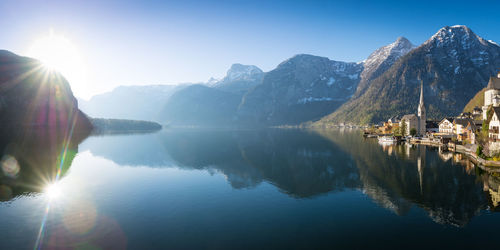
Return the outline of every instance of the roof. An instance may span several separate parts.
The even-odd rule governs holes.
[[[468,125],[469,122],[474,123],[470,121],[472,121],[472,120],[468,118],[455,118],[453,122],[455,123],[453,124],[458,124],[464,126],[464,127]]]
[[[496,113],[498,115],[496,116],[500,118],[500,107],[492,107],[493,111],[493,113]]]
[[[395,122],[399,120],[398,117],[399,116],[392,116],[394,117],[390,117],[388,120],[388,121]]]
[[[475,122],[475,121],[472,120],[469,122],[470,126],[468,126],[469,130],[475,131],[478,130],[479,125],[478,127],[476,123]]]
[[[494,77],[490,77],[490,79],[488,83],[487,88],[489,90],[491,89],[500,90],[500,78]]]
[[[404,115],[401,119],[401,120],[410,119],[415,119],[418,117],[414,114],[406,114],[408,115]]]
[[[438,123],[440,124],[446,120],[450,122],[451,124],[453,122],[454,118],[452,117],[447,117],[443,119]]]

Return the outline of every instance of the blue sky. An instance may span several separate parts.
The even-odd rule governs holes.
[[[46,36],[51,29],[69,39],[78,48],[86,67],[86,93],[74,93],[85,97],[108,90],[120,85],[164,84],[205,81],[210,77],[222,77],[232,63],[253,64],[268,72],[282,61],[296,54],[305,53],[329,57],[334,60],[349,61],[362,61],[377,48],[392,42],[399,36],[404,36],[417,45],[425,41],[440,28],[447,25],[463,24],[468,26],[477,34],[486,39],[500,42],[500,3],[496,1],[288,1],[112,1],[45,1],[1,0],[0,5],[0,25],[2,32],[0,39],[0,47],[23,55],[37,38]]]

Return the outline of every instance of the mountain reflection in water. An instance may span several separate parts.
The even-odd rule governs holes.
[[[66,229],[56,226],[64,222],[68,210],[71,216],[84,215],[95,223],[78,227],[83,233],[76,238],[84,241],[88,232],[105,246],[106,239],[102,234],[110,224],[121,228],[115,236],[126,247],[126,234],[132,247],[181,247],[194,242],[185,232],[209,242],[219,233],[224,232],[233,235],[216,239],[246,239],[239,227],[252,231],[256,246],[269,243],[260,230],[274,231],[277,237],[288,237],[304,225],[312,233],[304,233],[300,239],[309,241],[315,230],[335,230],[337,239],[353,239],[358,247],[365,247],[382,237],[384,231],[373,233],[373,227],[380,227],[380,221],[391,223],[393,234],[405,227],[411,238],[414,233],[424,232],[417,228],[409,229],[408,224],[417,225],[430,232],[438,232],[437,224],[468,229],[473,218],[482,218],[481,214],[497,211],[500,203],[499,187],[500,181],[497,175],[485,172],[462,156],[430,147],[406,145],[382,146],[373,139],[364,139],[358,130],[286,130],[280,129],[231,131],[225,130],[171,129],[149,134],[109,135],[73,138],[68,146],[67,155],[62,168],[62,182],[69,180],[63,187],[69,187],[77,180],[79,185],[64,191],[75,193],[60,201],[60,208],[54,207],[54,213],[61,214],[61,223],[52,222],[51,230],[62,237],[54,240],[75,239],[63,233]],[[45,131],[39,131],[23,137],[3,136],[1,147],[3,155],[2,175],[0,180],[1,210],[6,203],[37,195],[57,174],[64,145],[64,136]],[[348,230],[360,230],[360,236],[372,232],[371,240],[361,241]],[[139,228],[150,227],[157,229],[156,241]],[[223,175],[222,183],[233,192],[225,193],[215,177]],[[160,236],[168,233],[178,241],[163,242]],[[115,218],[118,222],[100,223],[103,215]],[[426,221],[410,222],[422,216],[433,220],[431,227]],[[287,229],[279,233],[274,230],[282,224],[287,224]],[[203,226],[220,231],[204,234]],[[350,240],[339,245],[345,247],[354,244]],[[14,168],[9,156],[16,161],[19,168]],[[202,209],[197,211],[199,202],[206,202]],[[258,218],[275,222],[261,224]],[[226,242],[224,246],[241,247]],[[37,204],[37,199],[24,201]],[[204,199],[217,193],[221,196]],[[200,243],[192,248],[207,246]],[[324,242],[315,246],[329,246]],[[32,232],[37,232],[37,227],[33,226]],[[357,229],[344,230],[351,226]],[[3,228],[11,235],[17,235]],[[129,188],[128,193],[121,190]],[[78,204],[72,207],[66,204]]]
[[[498,193],[499,179],[482,171],[460,154],[442,152],[437,148],[422,146],[412,146],[407,144],[391,146],[377,145],[376,140],[365,139],[356,131],[329,130],[309,131],[287,130],[235,131],[173,130],[149,135],[132,135],[109,140],[105,137],[99,138],[90,138],[83,146],[82,150],[90,150],[92,154],[112,160],[120,165],[157,167],[176,166],[187,169],[207,169],[224,174],[233,188],[251,188],[262,182],[270,182],[288,195],[299,198],[305,198],[348,189],[360,189],[377,203],[399,215],[404,215],[414,205],[422,207],[435,222],[460,226],[464,225],[483,209],[496,210],[500,200]],[[139,157],[146,154],[150,157]]]

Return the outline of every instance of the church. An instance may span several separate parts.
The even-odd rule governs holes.
[[[498,72],[497,77],[491,76],[486,89],[486,90],[484,94],[484,105],[482,108],[482,112],[483,120],[487,120],[487,111],[490,106],[490,105],[494,107],[499,107],[500,105],[500,72]]]
[[[413,128],[417,131],[417,135],[422,136],[426,135],[426,111],[424,103],[423,86],[423,82],[421,83],[420,94],[420,99],[417,112],[417,117],[415,114],[411,114],[403,116],[400,123],[400,127],[401,127],[403,122],[406,123],[406,128],[405,135],[409,135],[411,130]]]

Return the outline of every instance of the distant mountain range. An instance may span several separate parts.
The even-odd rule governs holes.
[[[259,126],[296,125],[312,121],[317,125],[344,123],[364,124],[380,122],[392,116],[416,112],[420,82],[424,83],[424,95],[429,119],[459,114],[470,99],[486,85],[488,78],[500,68],[500,45],[475,35],[467,26],[457,25],[443,28],[421,45],[417,47],[403,37],[399,37],[395,42],[377,49],[365,60],[359,63],[335,61],[324,57],[300,54],[286,60],[269,72],[264,72],[254,65],[232,64],[225,77],[219,80],[213,78],[202,84],[120,87],[111,92],[97,96],[86,102],[81,102],[81,108],[91,116],[127,119],[151,120],[183,126]]]
[[[179,85],[157,85],[135,86],[121,86],[116,88],[112,91],[94,96],[88,101],[79,99],[79,106],[84,112],[93,117],[100,118],[131,119],[142,120],[159,121],[158,116],[163,107],[172,94],[188,86],[188,84],[181,84]]]

